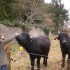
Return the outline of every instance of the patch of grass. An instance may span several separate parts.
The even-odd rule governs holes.
[[[19,50],[19,45],[15,42],[12,43],[12,48],[11,55],[13,56],[17,55],[16,54]]]

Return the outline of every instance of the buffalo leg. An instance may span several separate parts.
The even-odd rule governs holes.
[[[63,59],[62,60],[62,67],[65,67],[65,60],[66,54],[62,54]]]
[[[33,56],[30,56],[31,64],[31,70],[34,70],[34,61],[35,59],[31,57]]]
[[[37,60],[37,70],[40,70],[40,61],[41,57],[38,57]]]
[[[49,58],[45,57],[44,56],[43,62],[44,66],[47,66],[47,59]]]
[[[45,56],[43,60],[43,65],[45,65]]]

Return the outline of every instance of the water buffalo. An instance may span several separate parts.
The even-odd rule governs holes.
[[[35,38],[34,36],[34,38],[30,38],[30,37],[29,33],[23,32],[25,33],[21,33],[16,39],[17,40],[19,45],[23,46],[28,53],[30,57],[31,63],[31,67],[32,65],[31,70],[34,70],[34,62],[36,58],[37,60],[37,70],[40,70],[40,60],[42,56],[44,59],[43,63],[46,67],[47,65],[47,61],[48,55],[50,48],[51,42],[50,44],[50,39],[46,36],[40,36]]]
[[[65,32],[62,32],[58,35],[59,36],[54,39],[58,39],[60,43],[60,46],[62,54],[62,67],[65,67],[65,61],[66,53],[68,55],[68,59],[67,62],[68,60],[67,70],[70,70],[70,39],[69,34]]]

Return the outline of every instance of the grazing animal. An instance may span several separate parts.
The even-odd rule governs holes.
[[[43,63],[46,67],[47,65],[47,61],[48,55],[50,48],[51,43],[50,42],[49,38],[46,36],[41,36],[34,38],[30,38],[30,35],[27,33],[25,32],[21,34],[15,39],[18,41],[18,45],[19,44],[25,48],[25,49],[29,54],[31,62],[31,67],[32,65],[31,70],[34,70],[34,62],[36,58],[37,60],[37,70],[40,70],[40,60],[42,56],[44,59]]]
[[[62,32],[58,35],[59,36],[54,39],[58,39],[60,43],[60,46],[62,54],[62,67],[65,67],[65,60],[66,54],[68,54],[68,58],[67,62],[68,60],[67,70],[70,70],[70,38],[68,34],[69,33],[63,32]]]

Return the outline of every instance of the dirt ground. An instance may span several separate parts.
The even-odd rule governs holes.
[[[59,42],[57,41],[52,40],[51,48],[49,53],[48,62],[48,66],[46,67],[44,67],[42,62],[43,60],[42,58],[41,61],[41,68],[40,66],[41,70],[67,70],[66,69],[67,62],[66,60],[65,67],[62,69],[61,66],[61,62],[62,64],[61,60],[62,60],[60,47],[59,46]],[[23,54],[19,54],[21,53],[19,52],[13,57],[11,58],[14,58],[14,61],[11,61],[11,70],[30,70],[31,66],[30,67],[30,62],[29,57],[25,50],[24,49]],[[36,67],[36,62],[35,65],[35,70],[37,70]]]

